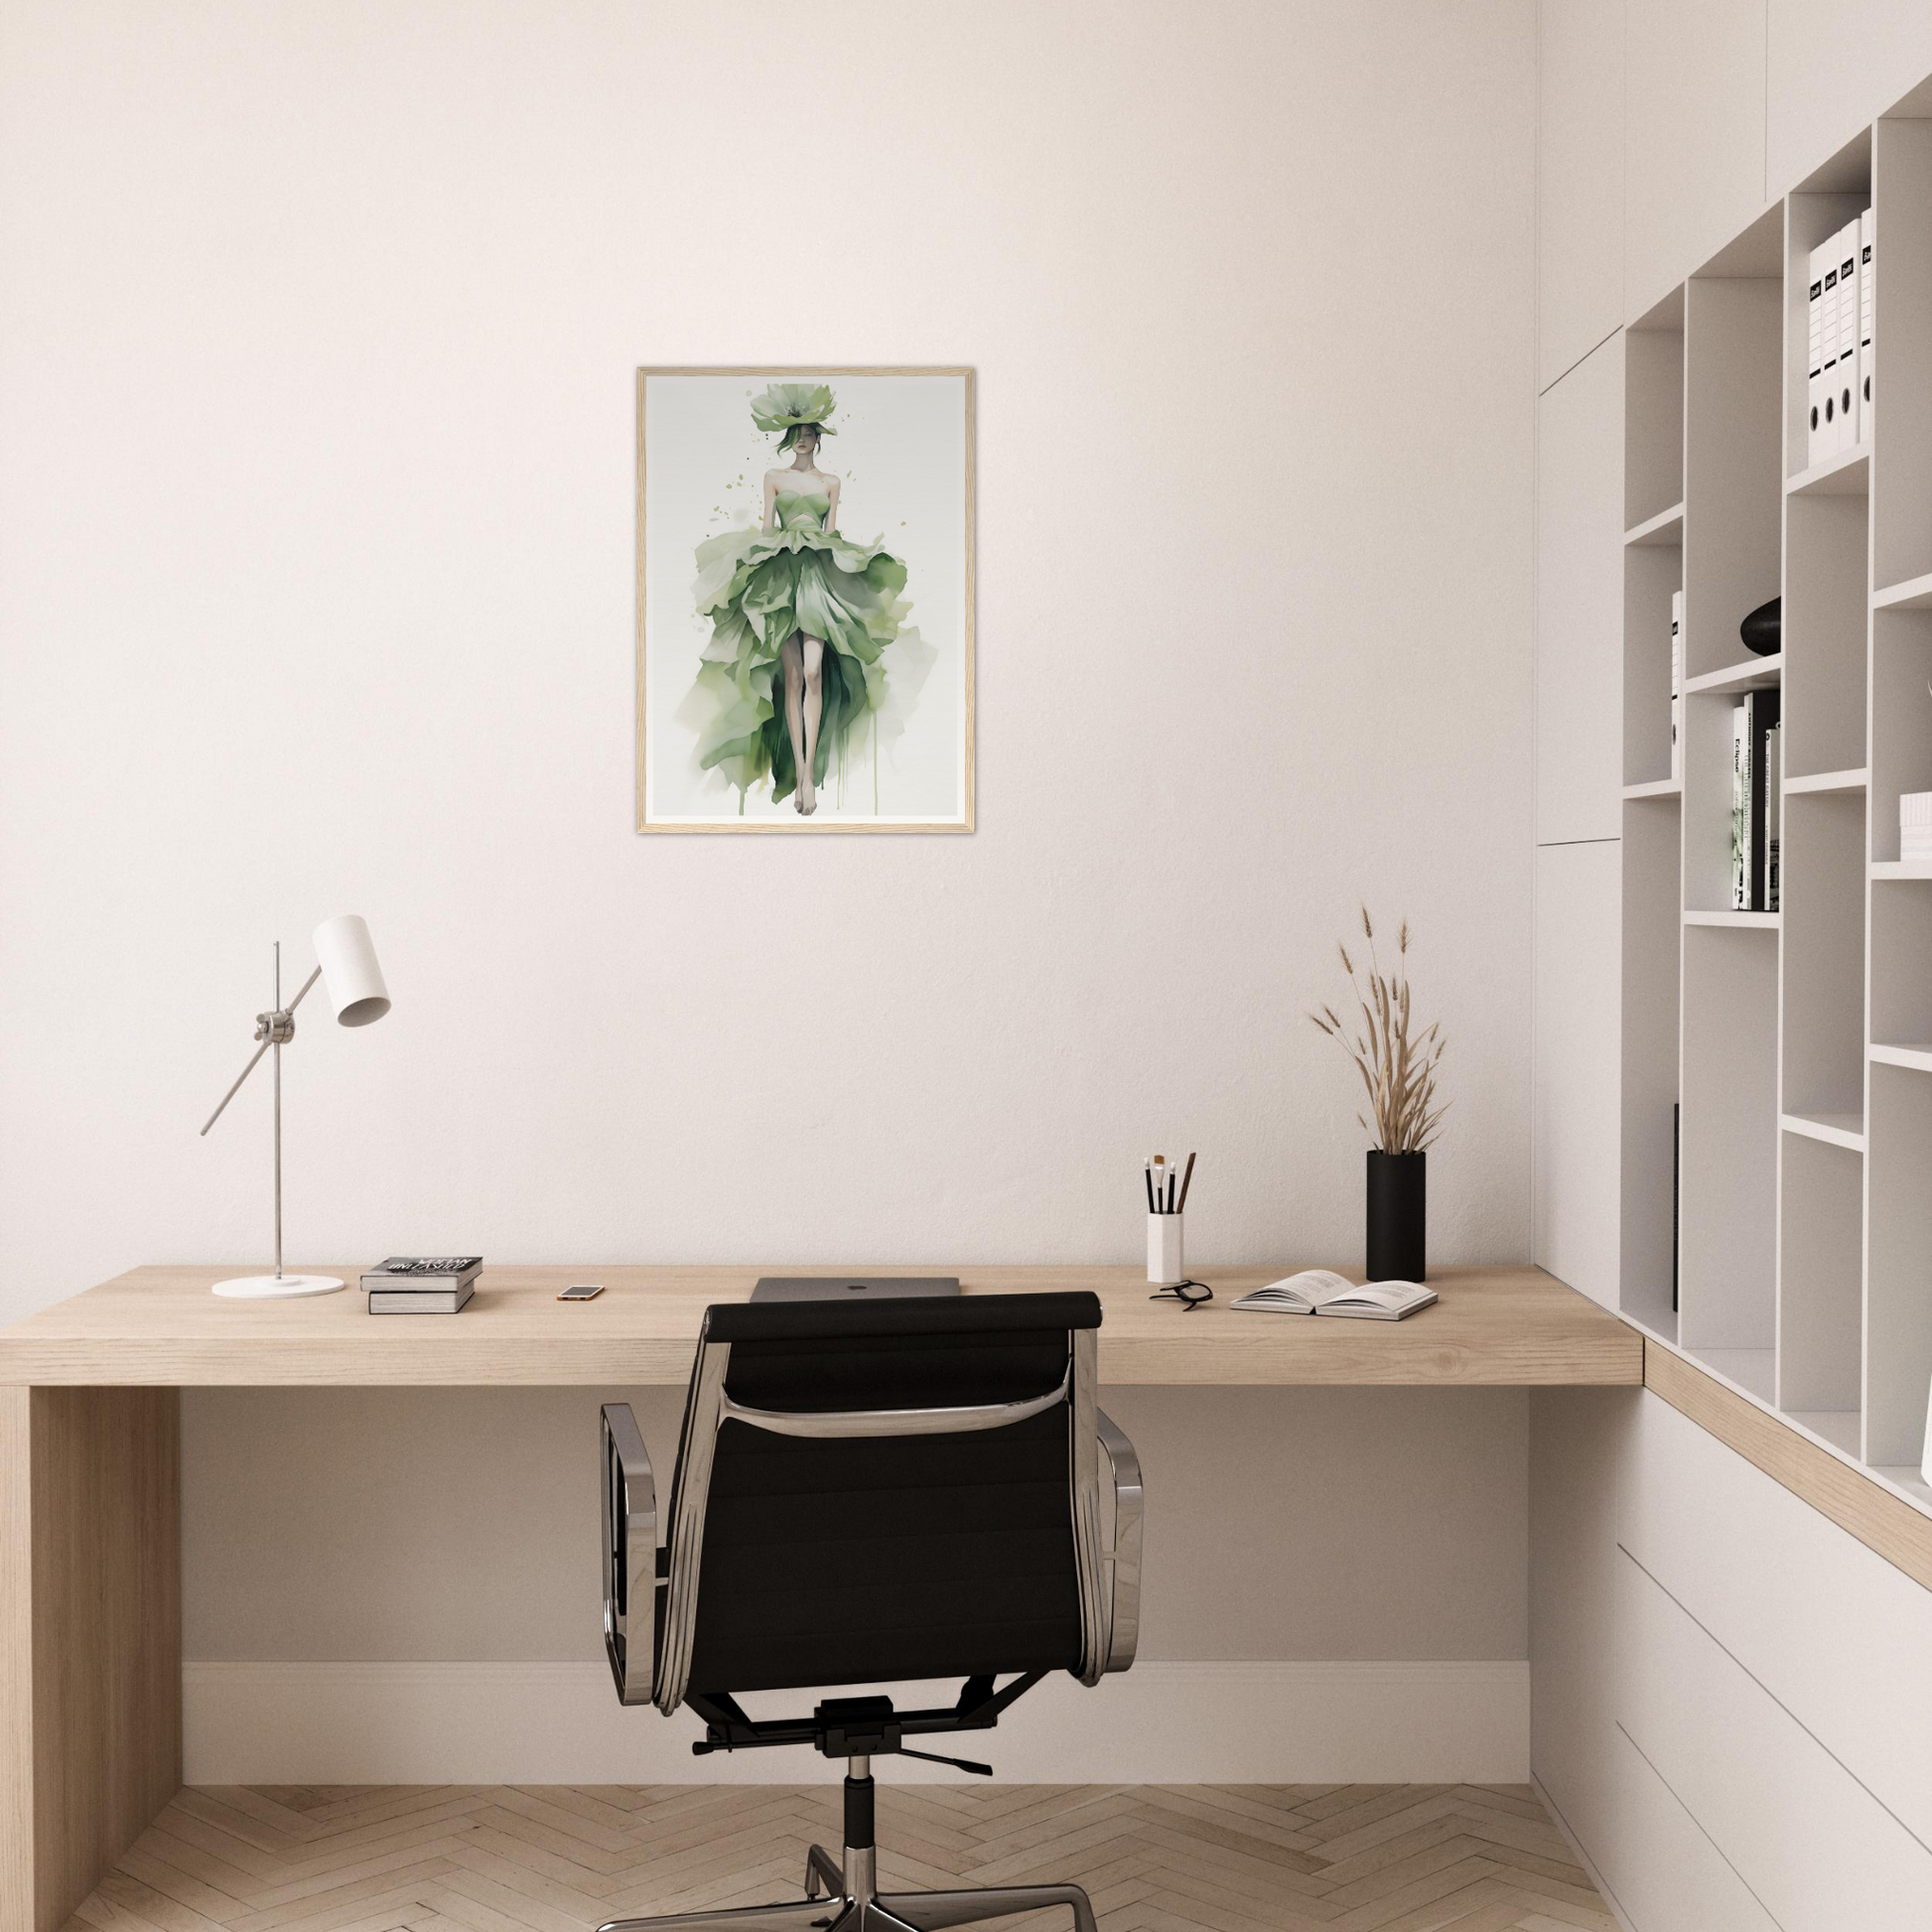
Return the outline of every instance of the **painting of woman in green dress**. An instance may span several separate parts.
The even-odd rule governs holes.
[[[943,678],[928,701],[924,689],[939,651],[910,621],[916,584],[899,543],[854,537],[840,526],[854,478],[824,467],[825,444],[845,427],[834,385],[824,380],[771,379],[749,396],[749,420],[763,442],[712,514],[742,519],[695,542],[687,608],[702,628],[702,643],[673,715],[696,769],[690,782],[668,770],[659,787],[664,805],[727,798],[734,809],[656,814],[640,768],[640,829],[733,829],[717,821],[735,817],[745,828],[940,829],[970,829],[970,772],[950,786],[958,805],[947,815],[891,809],[945,796],[933,785],[946,734],[936,729],[964,710]],[[904,461],[918,446],[894,430],[894,413],[875,405],[864,419],[872,433],[868,475],[880,479],[865,506],[880,521],[897,506],[908,511],[897,526],[931,543],[918,478],[906,479]],[[943,616],[950,603],[963,609],[960,670],[970,669],[970,598],[945,546],[928,547],[933,604]],[[678,420],[668,403],[659,431],[666,449],[674,443]],[[676,755],[667,735],[659,733],[657,756],[668,765]],[[897,479],[904,503],[874,501]],[[648,763],[648,734],[640,728],[640,766]],[[639,721],[648,727],[652,701],[645,695]]]
[[[701,767],[722,769],[741,793],[768,779],[774,802],[791,798],[799,816],[813,816],[828,769],[843,765],[849,739],[864,736],[890,685],[887,654],[905,613],[906,567],[880,543],[854,543],[837,532],[842,482],[816,462],[836,406],[833,391],[825,384],[773,383],[752,403],[753,421],[761,432],[781,434],[775,455],[790,462],[764,472],[761,526],[727,532],[697,546],[697,609],[713,625],[697,676],[727,701],[700,749]]]

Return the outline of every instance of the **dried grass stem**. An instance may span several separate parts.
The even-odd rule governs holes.
[[[1437,1098],[1437,1076],[1447,1041],[1437,1022],[1418,1034],[1413,1032],[1411,992],[1405,967],[1410,934],[1406,919],[1398,927],[1398,965],[1389,975],[1380,969],[1371,918],[1365,906],[1360,913],[1368,949],[1367,974],[1360,974],[1345,945],[1337,947],[1360,1015],[1351,1028],[1327,1004],[1309,1016],[1317,1029],[1337,1040],[1355,1063],[1363,1081],[1373,1119],[1357,1115],[1379,1149],[1395,1154],[1421,1152],[1437,1138],[1448,1103]]]

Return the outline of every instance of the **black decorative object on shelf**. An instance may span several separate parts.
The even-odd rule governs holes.
[[[1372,1149],[1367,1154],[1366,1273],[1370,1281],[1405,1280],[1420,1283],[1426,1280],[1426,1152],[1390,1153]]]
[[[1781,595],[1756,608],[1743,619],[1739,627],[1740,638],[1746,649],[1755,654],[1767,656],[1781,652]]]

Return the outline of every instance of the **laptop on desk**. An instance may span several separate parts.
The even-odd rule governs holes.
[[[876,1301],[960,1295],[960,1283],[957,1277],[914,1278],[870,1276],[857,1274],[796,1277],[761,1277],[757,1281],[750,1300],[759,1303],[865,1299]]]

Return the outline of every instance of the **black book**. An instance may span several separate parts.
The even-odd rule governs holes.
[[[1770,787],[1773,780],[1767,747],[1769,732],[1780,723],[1780,691],[1776,688],[1747,691],[1744,700],[1749,781],[1749,861],[1748,907],[1753,910],[1775,909],[1770,896],[1769,835],[1777,824],[1777,811],[1770,805]]]
[[[1673,1102],[1672,1214],[1671,1310],[1674,1314],[1679,1311],[1679,1262],[1681,1231],[1681,1103]]]

